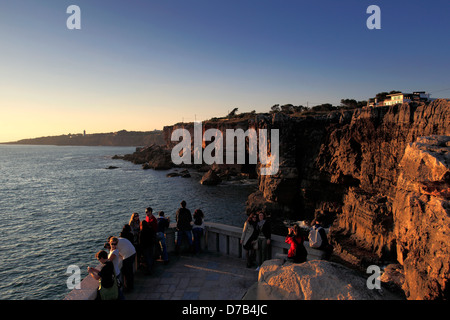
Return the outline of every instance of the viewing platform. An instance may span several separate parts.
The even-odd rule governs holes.
[[[258,280],[258,272],[253,268],[245,268],[245,260],[207,251],[197,255],[191,254],[172,255],[168,265],[164,265],[162,261],[157,261],[152,275],[144,275],[140,270],[135,273],[135,287],[133,291],[125,294],[125,298],[131,300],[241,300],[249,289]]]
[[[200,254],[185,253],[175,254],[175,227],[174,223],[166,232],[166,240],[170,263],[166,265],[160,260],[156,261],[151,275],[147,275],[138,268],[135,273],[134,290],[124,294],[126,300],[239,300],[244,299],[247,292],[258,280],[258,271],[254,268],[246,268],[245,251],[240,243],[242,228],[216,223],[206,222],[205,233],[202,244],[203,250]],[[97,293],[98,281],[94,280],[91,276],[87,276],[81,283],[81,289],[74,289],[63,300],[94,300]],[[271,244],[271,255],[273,259],[287,254],[289,245],[284,242],[285,237],[277,235],[272,235]],[[308,260],[319,259],[318,250],[310,249],[305,242],[308,253]]]

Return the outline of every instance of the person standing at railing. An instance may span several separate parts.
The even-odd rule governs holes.
[[[117,247],[118,243],[118,238],[112,236],[109,240],[110,248],[108,256],[108,260],[112,262],[113,262],[115,274],[119,281],[120,282],[122,281],[121,276],[120,264],[120,260],[119,251]]]
[[[136,212],[134,212],[131,216],[129,223],[130,228],[133,235],[133,240],[132,242],[135,246],[135,248],[138,243],[140,228],[140,223],[139,214]]]
[[[123,279],[124,291],[131,291],[134,287],[134,270],[133,266],[135,261],[136,254],[136,250],[134,246],[128,239],[119,237],[118,240],[117,249],[119,250],[119,254],[122,259],[122,265],[121,272]],[[105,244],[104,248],[111,250],[110,242],[112,236],[110,236]]]
[[[196,254],[200,253],[201,249],[201,241],[204,234],[204,215],[201,209],[196,209],[193,216],[194,220],[194,222],[192,228],[193,235],[194,241],[195,252]]]
[[[192,216],[190,210],[186,208],[186,201],[183,200],[181,203],[181,207],[176,212],[177,231],[176,250],[177,254],[180,253],[181,247],[182,242],[183,238],[187,238],[190,248],[190,252],[193,252],[192,228],[191,224],[192,220]]]
[[[269,259],[269,253],[271,241],[271,227],[270,220],[268,220],[264,212],[258,212],[258,221],[257,225],[258,231],[258,242],[256,246],[256,250],[257,264],[258,264],[257,271],[264,261]]]
[[[161,247],[162,253],[162,258],[164,262],[164,264],[168,264],[169,259],[168,256],[165,233],[170,224],[170,219],[168,216],[166,219],[164,211],[160,211],[158,215],[157,222],[157,231],[156,235]]]
[[[257,222],[258,222],[256,214],[251,213],[245,223],[242,231],[240,243],[242,244],[244,249],[246,250],[247,268],[251,268],[254,263],[255,257],[255,247],[257,244],[258,235]]]
[[[148,275],[152,273],[152,271],[154,260],[154,250],[155,246],[156,234],[150,226],[146,220],[142,220],[141,225],[139,243],[140,248],[142,253],[143,263],[145,263],[146,271]]]
[[[140,221],[139,214],[135,211],[131,216],[129,223],[130,228],[133,235],[133,241],[131,241],[135,248],[136,252],[136,257],[135,262],[138,267],[140,263],[141,252],[139,246]]]
[[[146,215],[145,221],[146,220],[150,228],[151,227],[154,231],[156,234],[157,230],[157,220],[155,216],[153,216],[153,210],[151,207],[147,207],[145,211]]]
[[[108,259],[108,255],[106,251],[100,250],[96,255],[97,260],[102,264],[100,270],[90,267],[86,268],[88,272],[94,279],[99,281],[99,286],[97,292],[96,300],[117,300],[119,297],[119,291],[117,281],[114,270],[114,266],[112,262]]]

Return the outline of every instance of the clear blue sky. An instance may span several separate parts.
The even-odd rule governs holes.
[[[156,129],[181,121],[203,120],[216,116],[222,116],[235,107],[242,111],[268,111],[273,104],[312,105],[326,103],[337,105],[344,97],[365,100],[382,91],[400,90],[406,92],[424,90],[432,93],[432,97],[450,97],[450,80],[450,0],[420,1],[310,0],[79,0],[0,0],[0,142],[43,136],[81,132],[85,130],[89,133],[118,131],[122,129],[144,131]],[[368,30],[366,8],[373,3],[381,8],[381,30]],[[73,4],[81,8],[81,30],[67,30],[67,7]]]

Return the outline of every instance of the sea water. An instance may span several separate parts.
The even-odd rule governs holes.
[[[251,183],[232,183],[215,186],[204,186],[199,183],[199,176],[194,171],[191,178],[173,177],[169,179],[166,175],[169,171],[142,170],[141,166],[122,160],[113,160],[112,156],[133,153],[135,148],[127,147],[42,146],[0,145],[0,152],[0,299],[17,300],[21,299],[50,300],[63,299],[70,291],[67,287],[67,268],[71,265],[80,266],[82,278],[87,276],[87,266],[96,266],[95,253],[102,248],[108,236],[113,235],[118,236],[124,224],[128,223],[133,212],[138,212],[141,218],[145,217],[145,208],[151,206],[155,214],[162,210],[174,223],[176,210],[184,199],[191,212],[200,207],[205,214],[205,220],[237,226],[242,226],[245,220],[245,203],[249,194],[254,191],[255,185]],[[108,169],[111,165],[117,169]]]

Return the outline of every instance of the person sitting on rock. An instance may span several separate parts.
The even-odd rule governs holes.
[[[300,227],[296,224],[288,229],[288,234],[285,239],[286,243],[290,244],[290,248],[288,252],[288,259],[286,260],[296,263],[302,263],[307,261],[307,251],[303,244],[306,239],[301,235],[300,231]]]
[[[322,217],[318,216],[315,220],[315,222],[311,229],[308,237],[309,239],[309,244],[311,248],[323,251],[324,253],[323,258],[328,261],[333,251],[333,245],[329,244],[326,232],[322,225],[323,221]]]

